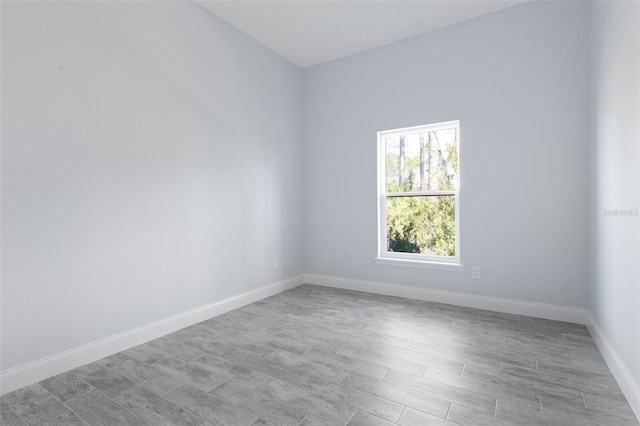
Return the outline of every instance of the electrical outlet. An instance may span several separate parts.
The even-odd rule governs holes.
[[[276,270],[279,268],[279,261],[277,258],[273,260],[273,269]]]
[[[480,267],[476,266],[473,266],[472,269],[472,278],[476,279],[480,279]]]

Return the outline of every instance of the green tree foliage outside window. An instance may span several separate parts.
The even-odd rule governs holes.
[[[455,208],[453,196],[433,196],[429,197],[390,197],[387,206],[387,233],[388,251],[410,253],[447,256],[455,256]]]

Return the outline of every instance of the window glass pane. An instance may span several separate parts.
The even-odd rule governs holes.
[[[426,255],[455,256],[455,196],[451,195],[443,196],[415,196],[387,197],[387,251],[391,252],[412,253]]]
[[[399,155],[400,150],[399,145],[399,136],[387,136],[384,141],[385,145],[385,172],[386,192],[399,192],[399,178],[400,174]]]
[[[446,129],[428,132],[428,142],[429,152],[425,157],[426,177],[427,181],[425,185],[430,191],[443,190],[456,190],[458,183],[458,133],[457,128]]]
[[[417,133],[410,133],[385,137],[385,172],[386,192],[412,192],[423,191],[456,190],[458,181],[458,133],[457,128],[449,128],[440,130]]]

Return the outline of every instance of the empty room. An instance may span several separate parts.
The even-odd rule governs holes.
[[[384,426],[639,425],[640,408],[640,1],[446,0],[422,1],[199,1],[4,1],[0,1],[1,268],[0,309],[0,425]]]

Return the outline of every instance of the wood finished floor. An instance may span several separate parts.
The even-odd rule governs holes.
[[[366,426],[403,425],[638,425],[634,414],[604,362],[585,326],[351,291],[304,285],[3,396],[0,405],[1,425],[307,425]]]

